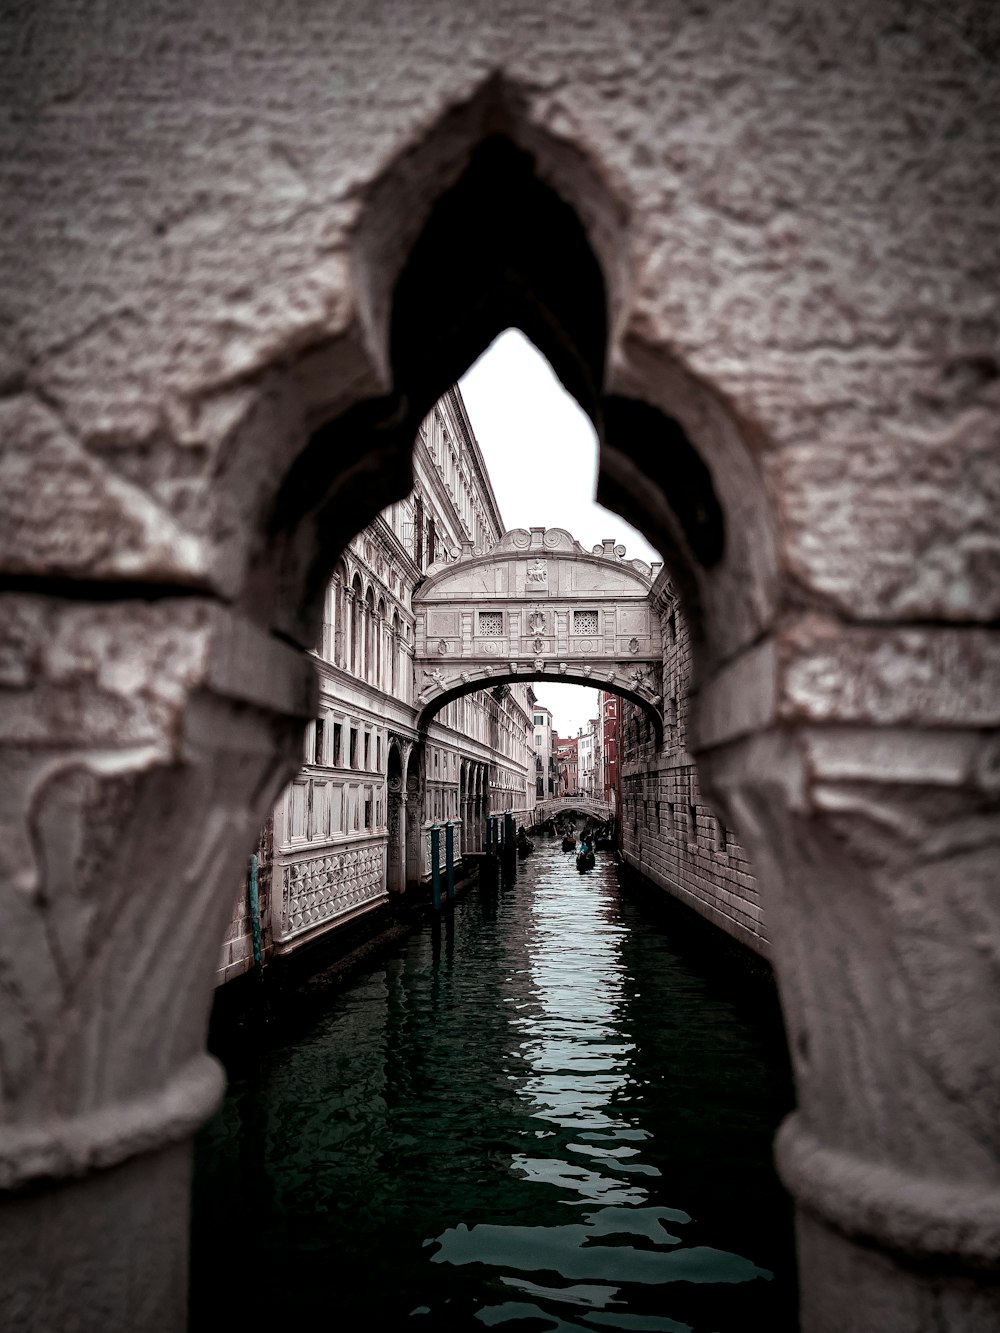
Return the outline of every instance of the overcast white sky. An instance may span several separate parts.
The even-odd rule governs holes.
[[[565,528],[588,549],[607,537],[627,547],[627,556],[655,562],[661,558],[640,534],[616,515],[594,502],[597,470],[597,439],[590,420],[562,387],[547,362],[519,331],[511,329],[500,336],[459,382],[472,426],[486,461],[502,517],[508,529],[537,526]],[[597,691],[577,686],[537,682],[532,685],[539,700],[553,711],[553,724],[561,735],[575,735],[588,719],[597,715]]]

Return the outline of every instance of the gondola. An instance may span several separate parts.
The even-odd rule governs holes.
[[[562,851],[572,851],[576,845],[576,838],[568,834],[562,838]]]
[[[522,859],[534,851],[534,843],[528,839],[518,840],[516,844],[517,855]]]
[[[593,852],[589,851],[578,853],[576,860],[576,865],[579,872],[584,872],[594,868],[595,862],[595,856]]]

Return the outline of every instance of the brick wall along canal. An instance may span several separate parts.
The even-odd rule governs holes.
[[[428,925],[350,985],[289,1005],[250,1068],[233,1066],[226,1103],[200,1139],[196,1170],[192,1262],[192,1328],[251,1326],[265,1320],[289,1329],[356,1329],[657,1330],[721,1333],[795,1328],[790,1207],[771,1169],[771,1137],[791,1098],[774,1011],[739,969],[676,952],[677,931],[622,894],[609,856],[583,877],[557,845],[541,838],[512,886],[472,891],[439,926]]]

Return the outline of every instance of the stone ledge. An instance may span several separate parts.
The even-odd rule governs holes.
[[[291,719],[314,717],[318,694],[312,660],[217,602],[198,598],[85,602],[26,594],[0,594],[0,734],[18,745],[93,744],[116,746],[157,743],[169,749],[179,733],[179,721],[196,696],[210,697]]]
[[[814,615],[801,618],[775,637],[754,646],[703,683],[696,693],[690,726],[692,748],[699,753],[785,723],[933,729],[983,728],[1000,725],[1000,638],[985,627],[858,626]]]

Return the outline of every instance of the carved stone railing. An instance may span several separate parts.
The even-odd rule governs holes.
[[[358,841],[305,854],[283,866],[280,907],[275,925],[274,936],[277,952],[285,952],[304,936],[313,936],[325,925],[331,926],[345,915],[386,898],[386,839],[381,837],[373,840]]]

